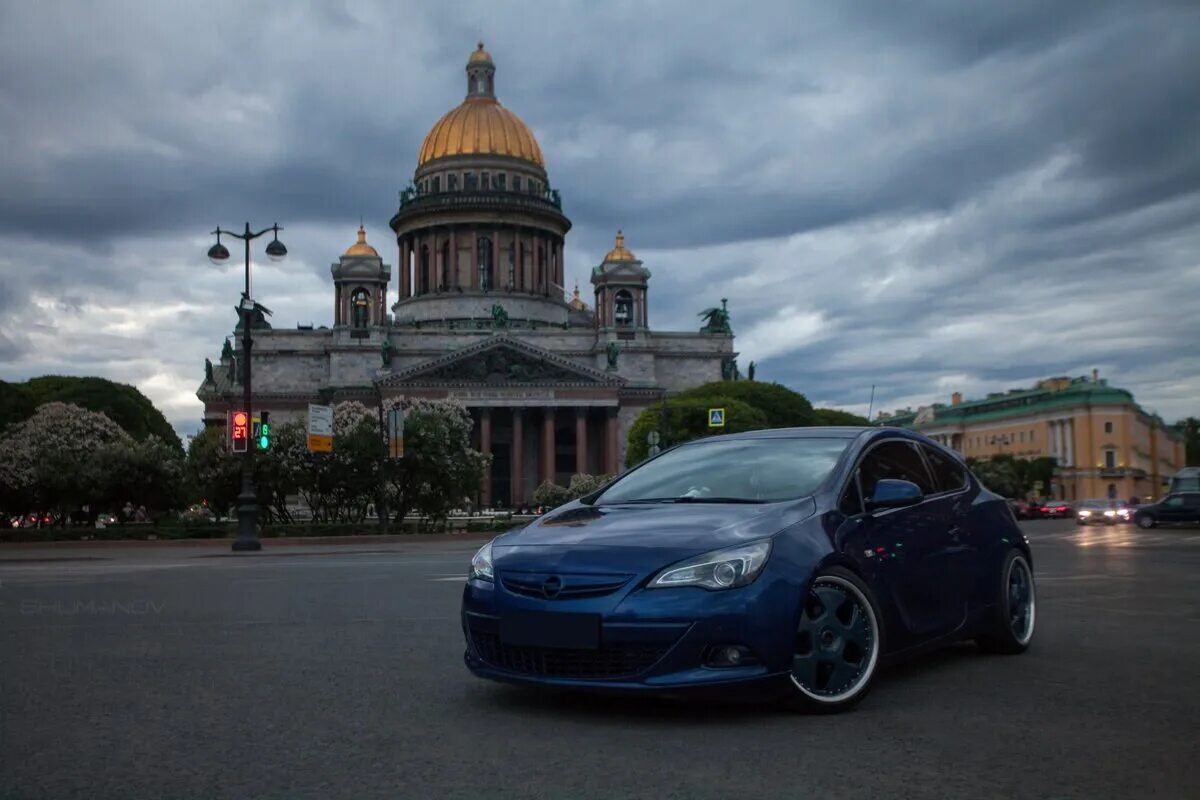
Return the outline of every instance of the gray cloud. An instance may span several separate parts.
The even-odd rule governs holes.
[[[1170,417],[1194,412],[1200,386],[1193,346],[1199,304],[1200,110],[1200,11],[1188,3],[1080,2],[849,4],[757,3],[738,10],[711,4],[422,4],[315,2],[249,7],[230,1],[194,7],[149,3],[9,4],[0,9],[0,355],[0,377],[11,379],[47,371],[99,373],[141,384],[183,431],[195,428],[200,406],[191,396],[202,363],[229,331],[240,275],[210,267],[203,256],[212,226],[282,222],[293,258],[284,269],[263,268],[255,281],[282,324],[329,321],[328,265],[349,242],[361,214],[379,247],[425,131],[463,95],[463,58],[480,35],[497,60],[499,97],[534,127],[574,225],[566,253],[571,275],[584,278],[621,226],[653,272],[651,309],[657,326],[692,328],[697,309],[729,296],[745,360],[759,359],[761,376],[790,383],[817,401],[861,407],[876,383],[877,407],[1011,387],[1049,374],[1085,372],[1095,366]]]

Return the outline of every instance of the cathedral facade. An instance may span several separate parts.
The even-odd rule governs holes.
[[[420,148],[414,176],[389,224],[397,245],[395,271],[368,241],[365,229],[331,268],[333,304],[332,327],[272,328],[261,314],[252,321],[254,411],[268,410],[274,423],[304,418],[308,404],[354,399],[371,406],[397,397],[457,400],[467,406],[475,422],[474,445],[494,458],[480,500],[483,506],[514,506],[528,502],[538,484],[547,479],[565,485],[573,473],[615,473],[621,468],[628,431],[638,413],[671,392],[737,375],[733,338],[725,308],[708,310],[707,324],[698,332],[652,331],[648,304],[650,273],[617,232],[613,248],[591,272],[593,304],[584,303],[577,286],[566,294],[563,253],[570,226],[559,192],[552,188],[540,146],[528,127],[496,99],[494,62],[481,43],[467,60],[467,97],[433,126]],[[227,411],[240,406],[240,337],[235,336],[197,393],[204,404],[205,423],[224,425]]]

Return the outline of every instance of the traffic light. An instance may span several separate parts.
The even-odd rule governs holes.
[[[263,411],[261,414],[261,420],[259,428],[258,447],[262,450],[269,450],[270,441],[269,412]]]
[[[232,452],[242,453],[247,451],[250,429],[248,414],[244,411],[239,410],[231,412],[230,423],[230,428],[232,447]]]

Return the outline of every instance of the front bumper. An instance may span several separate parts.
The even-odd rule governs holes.
[[[498,573],[496,583],[468,580],[464,593],[461,620],[466,643],[465,664],[475,675],[498,681],[580,689],[664,692],[696,688],[773,688],[789,675],[801,587],[781,574],[773,574],[769,563],[755,583],[736,589],[715,592],[693,587],[648,590],[641,587],[644,577],[610,596],[577,600],[548,600],[516,595],[505,589]],[[500,619],[509,610],[598,614],[601,634],[597,649],[558,648],[552,640],[521,646],[508,645],[500,638]],[[713,648],[732,645],[745,647],[752,657],[738,666],[706,666]]]

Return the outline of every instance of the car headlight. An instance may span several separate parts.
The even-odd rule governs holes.
[[[707,553],[667,568],[658,574],[649,584],[649,588],[664,588],[688,586],[695,586],[711,590],[719,590],[739,587],[751,583],[761,571],[771,551],[771,539],[733,547]]]
[[[1087,510],[1082,510],[1078,512],[1080,517],[1088,517],[1091,515],[1091,511]]]
[[[1115,516],[1116,512],[1112,510],[1106,510],[1104,513],[1105,516],[1110,517]]]
[[[492,560],[492,542],[489,541],[472,557],[469,574],[469,579],[473,579],[491,582],[494,580],[494,574]]]

